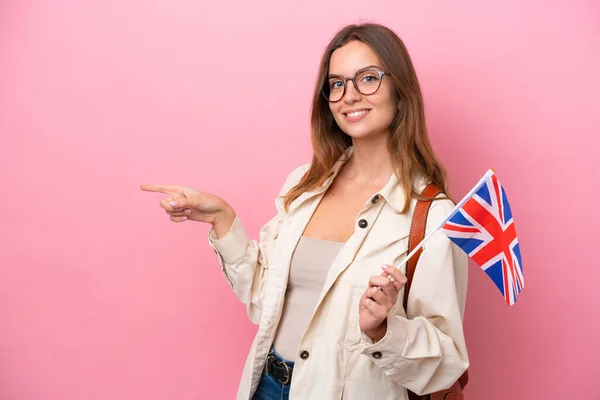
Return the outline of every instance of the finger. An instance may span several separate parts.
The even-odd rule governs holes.
[[[388,296],[392,297],[396,295],[397,291],[393,283],[388,278],[381,276],[372,276],[369,282],[371,286],[380,287]]]
[[[144,191],[153,192],[168,194],[173,195],[180,194],[182,191],[181,186],[167,185],[147,184],[143,184],[139,187]]]
[[[399,282],[403,287],[407,282],[407,277],[398,269],[394,267],[385,265],[381,267],[385,273],[387,273],[393,277],[395,281]]]
[[[361,299],[359,301],[359,306],[365,307],[365,302],[369,297],[369,287],[363,294],[361,297]]]
[[[187,216],[175,217],[177,216],[172,216],[170,217],[171,221],[176,222],[184,222],[188,220]]]
[[[385,272],[383,272],[381,276],[385,277],[386,278],[392,282],[396,290],[396,291],[400,291],[404,285],[405,284],[403,284],[392,277],[392,276]]]
[[[187,216],[192,213],[190,209],[183,209],[185,210],[175,211],[171,211],[165,210],[166,214],[177,217]]]
[[[384,307],[381,306],[371,299],[367,298],[364,302],[364,308],[365,308],[371,312],[375,317],[382,320],[387,317],[387,312]]]
[[[376,287],[372,287],[368,289],[367,298],[369,298],[389,311],[395,303],[396,298],[390,298],[384,291],[380,290]]]
[[[159,203],[162,208],[169,212],[174,212],[180,211],[182,210],[178,207],[173,207],[171,204],[175,205],[178,204],[175,198],[174,197],[170,197],[160,201]]]
[[[190,204],[190,203],[189,199],[181,197],[173,197],[168,199],[168,203],[171,208],[175,210],[180,210],[185,208],[189,208]]]
[[[168,211],[181,211],[185,208],[189,208],[189,200],[184,198],[173,197],[169,197],[169,198],[161,200],[160,205],[162,208]]]

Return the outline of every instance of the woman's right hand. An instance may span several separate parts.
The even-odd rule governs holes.
[[[232,207],[223,199],[215,195],[207,193],[203,193],[189,187],[168,185],[142,184],[141,189],[145,191],[161,193],[169,196],[160,201],[160,205],[170,217],[173,222],[183,222],[190,220],[212,224],[215,229],[218,237],[222,237],[226,234],[234,220],[236,215]]]

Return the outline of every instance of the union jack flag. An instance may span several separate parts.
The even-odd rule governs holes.
[[[492,173],[466,202],[449,219],[442,227],[445,234],[485,271],[495,284],[503,295],[508,305],[513,306],[524,287],[524,282],[521,253],[511,210],[505,191],[496,176]]]

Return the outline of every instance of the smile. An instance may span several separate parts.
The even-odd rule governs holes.
[[[370,110],[358,110],[356,111],[349,112],[347,113],[343,113],[343,114],[348,120],[355,121],[359,120],[363,118],[368,114]]]

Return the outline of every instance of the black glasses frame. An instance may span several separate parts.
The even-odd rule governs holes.
[[[354,76],[350,77],[343,77],[338,75],[334,75],[328,76],[327,80],[334,78],[338,78],[342,80],[343,84],[343,91],[341,97],[337,100],[332,101],[329,97],[329,93],[330,91],[328,82],[325,83],[321,92],[327,101],[331,103],[335,103],[341,101],[345,95],[347,87],[347,81],[352,81],[354,87],[357,91],[359,93],[366,96],[374,94],[380,89],[383,78],[385,75],[389,76],[391,75],[377,68],[371,67],[366,67],[356,72]],[[379,76],[379,84],[377,88],[371,93],[367,94],[363,93],[359,88],[355,80],[358,75],[368,70],[372,70],[376,72]]]

